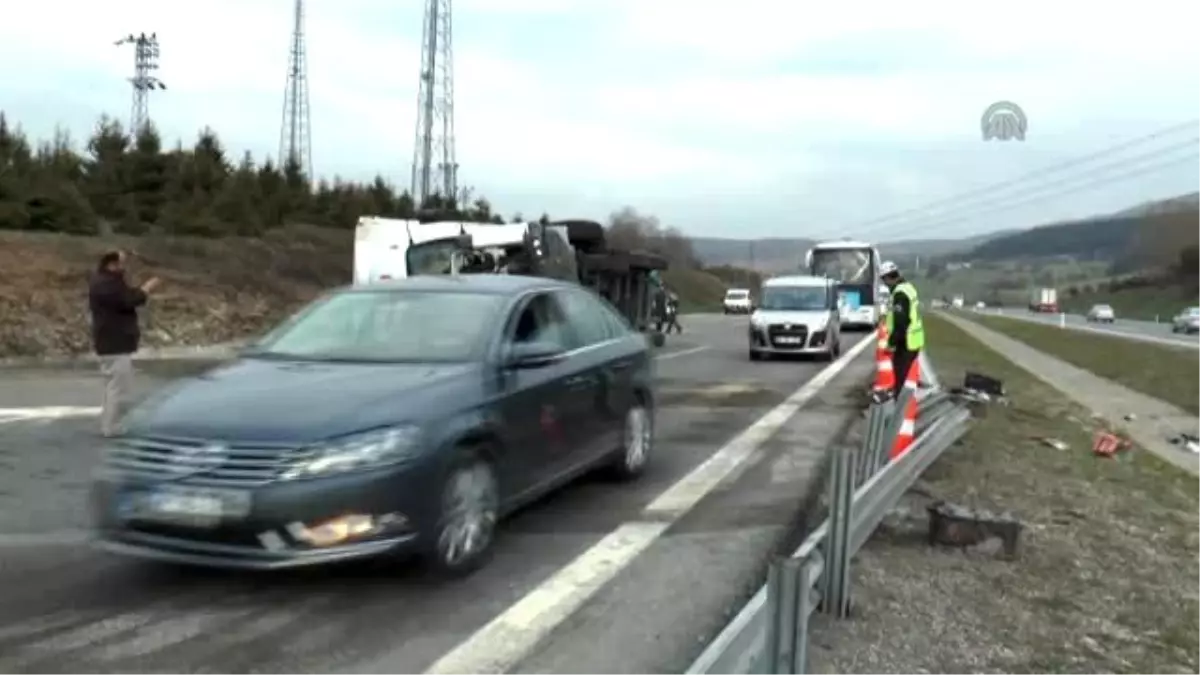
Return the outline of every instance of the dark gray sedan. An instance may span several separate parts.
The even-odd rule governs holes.
[[[233,362],[175,384],[132,410],[119,437],[111,439],[94,486],[92,503],[101,546],[113,552],[178,563],[239,568],[273,569],[381,555],[417,553],[443,573],[472,571],[486,560],[500,517],[585,472],[602,468],[624,478],[642,473],[654,444],[653,360],[645,339],[602,299],[579,286],[548,280],[494,274],[417,278],[330,293],[295,315]]]

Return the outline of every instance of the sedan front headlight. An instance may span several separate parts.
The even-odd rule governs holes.
[[[317,447],[315,452],[285,468],[279,477],[284,480],[312,478],[361,469],[376,468],[398,463],[410,458],[419,450],[421,437],[419,428],[412,426],[398,426],[368,432],[327,442]]]

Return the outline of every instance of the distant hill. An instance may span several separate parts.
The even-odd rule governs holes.
[[[1114,213],[1072,222],[1046,225],[994,238],[977,245],[966,257],[972,260],[994,261],[1059,257],[1111,262],[1122,272],[1174,262],[1179,250],[1197,241],[1197,219],[1200,208],[1200,192],[1150,202]]]

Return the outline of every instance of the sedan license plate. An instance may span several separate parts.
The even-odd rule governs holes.
[[[802,339],[798,337],[790,336],[780,336],[775,339],[776,342],[782,344],[793,344],[793,345],[802,343]]]
[[[172,487],[159,489],[136,496],[133,508],[126,509],[126,515],[133,519],[202,527],[212,527],[227,519],[242,517],[250,510],[248,493],[197,488]]]

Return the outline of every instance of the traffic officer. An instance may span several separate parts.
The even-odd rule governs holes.
[[[890,310],[887,315],[886,324],[895,380],[893,394],[898,397],[903,387],[909,371],[924,345],[924,334],[917,289],[902,277],[898,268],[893,262],[887,261],[880,265],[880,277],[890,292]]]

